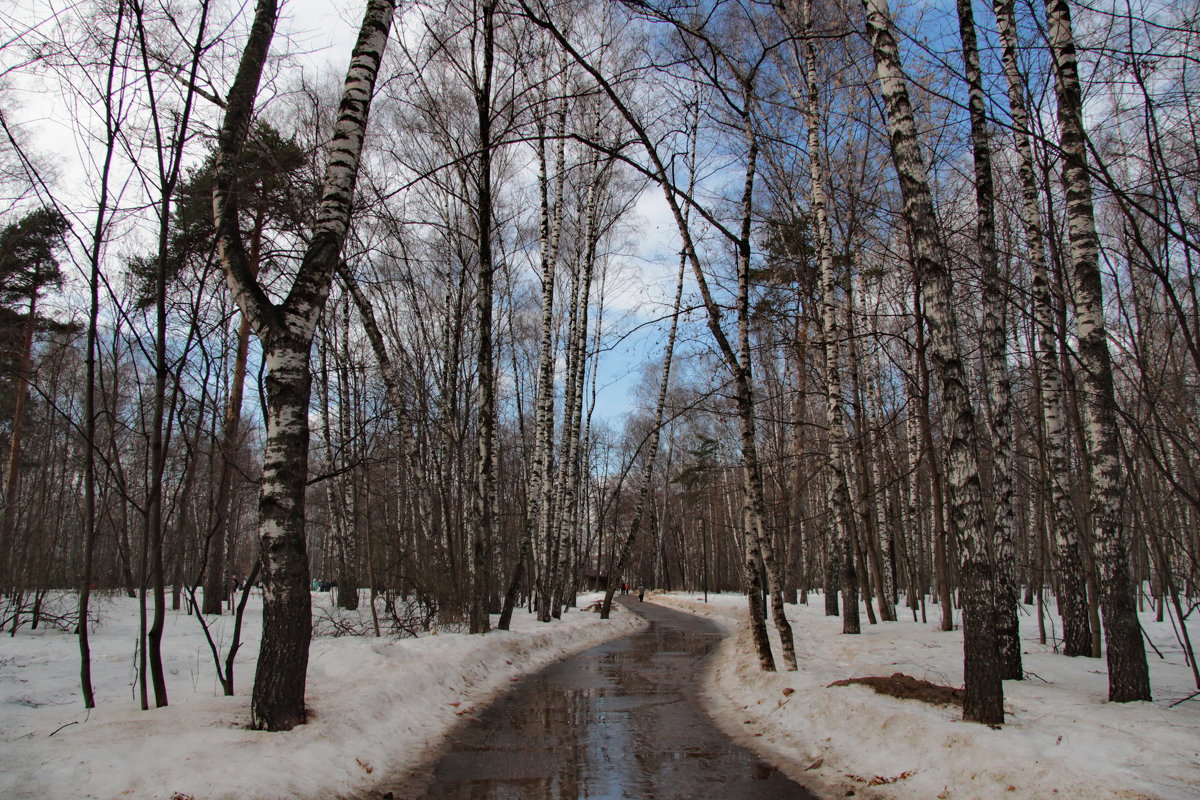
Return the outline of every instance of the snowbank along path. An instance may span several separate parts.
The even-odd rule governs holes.
[[[78,650],[74,635],[45,629],[0,637],[0,798],[35,800],[132,797],[141,800],[203,800],[329,798],[369,791],[383,775],[380,769],[402,770],[420,765],[460,719],[507,689],[515,678],[578,651],[643,627],[643,619],[619,609],[607,623],[591,613],[573,611],[545,625],[521,612],[514,617],[513,631],[482,635],[444,634],[401,640],[367,637],[317,637],[312,645],[308,681],[309,723],[286,733],[265,733],[246,729],[261,610],[257,597],[245,623],[248,640],[238,660],[237,697],[222,697],[197,622],[185,614],[170,614],[164,646],[171,704],[163,710],[139,711],[134,691],[133,650],[137,627],[136,604],[121,597],[104,601],[103,621],[91,636],[98,707],[87,714],[78,696]],[[226,617],[218,621],[218,636],[228,637]]]

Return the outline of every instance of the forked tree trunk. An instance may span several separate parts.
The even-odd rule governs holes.
[[[978,51],[972,0],[958,0],[957,5],[965,75],[969,91],[969,109],[974,168],[977,221],[976,228],[983,289],[983,354],[988,398],[996,445],[992,476],[994,502],[995,602],[996,633],[1001,661],[1001,674],[1004,679],[1021,679],[1023,675],[1017,611],[1017,593],[1015,567],[1012,462],[1012,390],[1008,370],[1006,319],[1003,280],[999,272],[995,225],[993,173],[984,92]]]
[[[964,719],[995,725],[1004,721],[1002,678],[1000,674],[992,592],[993,577],[987,546],[978,467],[974,412],[969,394],[965,370],[955,330],[951,279],[938,240],[934,208],[925,167],[920,154],[915,122],[886,0],[864,0],[868,33],[872,46],[885,109],[892,154],[904,202],[904,214],[910,227],[931,333],[932,355],[943,385],[943,428],[948,439],[947,472],[956,531],[960,538],[960,579],[963,593],[964,689]]]
[[[1117,409],[1104,315],[1103,291],[1082,114],[1082,98],[1069,7],[1066,0],[1046,0],[1047,31],[1055,72],[1063,169],[1062,176],[1067,206],[1074,305],[1082,386],[1081,405],[1090,463],[1090,498],[1109,675],[1109,700],[1121,702],[1152,699],[1141,628],[1138,622],[1122,512],[1124,484],[1121,473]]]
[[[265,587],[262,639],[251,706],[252,727],[285,731],[305,721],[304,693],[311,627],[311,606],[304,526],[309,436],[308,418],[311,384],[308,361],[315,328],[325,304],[349,225],[349,215],[372,94],[394,13],[394,0],[370,0],[348,70],[330,148],[315,229],[287,298],[280,305],[272,302],[252,272],[238,224],[237,163],[253,117],[254,103],[277,19],[277,0],[259,0],[249,35],[229,97],[219,137],[214,184],[214,214],[218,245],[231,291],[263,343],[267,395],[266,414],[267,436],[263,461],[259,530]]]
[[[1041,380],[1041,408],[1050,491],[1049,524],[1058,547],[1059,609],[1063,625],[1064,652],[1070,656],[1085,656],[1091,654],[1091,635],[1079,533],[1071,504],[1069,484],[1069,463],[1057,340],[1055,303],[1048,274],[1041,221],[1041,213],[1030,136],[1029,118],[1025,100],[1025,81],[1019,69],[1013,0],[995,0],[994,5],[1018,158],[1018,168],[1022,191],[1021,217],[1027,246],[1026,255],[1031,271],[1034,322],[1037,332],[1037,357]]]

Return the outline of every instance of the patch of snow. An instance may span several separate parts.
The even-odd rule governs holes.
[[[758,667],[747,626],[746,599],[740,595],[712,595],[707,605],[693,593],[654,595],[653,601],[715,619],[732,632],[718,650],[706,681],[705,696],[709,713],[728,734],[815,791],[893,800],[964,799],[1044,800],[1050,798],[1193,800],[1200,796],[1200,699],[1168,707],[1196,689],[1169,622],[1155,623],[1152,614],[1142,614],[1142,626],[1165,658],[1148,651],[1155,702],[1107,703],[1107,674],[1104,659],[1067,658],[1038,643],[1036,612],[1022,614],[1023,662],[1027,680],[1005,682],[1006,723],[1000,730],[961,721],[961,709],[883,696],[864,686],[828,687],[835,679],[903,673],[940,684],[962,686],[962,631],[941,632],[936,623],[941,611],[931,608],[930,625],[907,620],[867,626],[859,636],[842,635],[840,617],[824,617],[822,596],[813,594],[808,605],[787,605],[787,615],[793,626],[800,672],[763,673]],[[768,624],[777,658],[780,651],[774,628]],[[1200,630],[1194,622],[1193,642]]]
[[[618,607],[608,623],[591,613],[573,611],[546,625],[518,609],[511,629],[478,636],[450,632],[400,640],[353,636],[313,638],[306,691],[310,722],[284,734],[247,730],[250,692],[261,627],[261,598],[253,597],[248,608],[235,673],[236,697],[223,697],[198,621],[182,612],[168,612],[163,648],[170,707],[141,712],[137,699],[135,645],[137,637],[137,602],[123,597],[96,597],[102,621],[90,634],[97,709],[85,711],[80,700],[77,637],[60,631],[21,629],[16,636],[0,635],[0,796],[7,800],[57,798],[197,798],[326,798],[369,791],[380,779],[416,768],[432,753],[457,721],[485,705],[519,677],[578,651],[641,628],[645,621]],[[214,637],[226,645],[232,634],[232,616],[214,618]],[[597,599],[596,595],[580,595],[580,609]],[[315,608],[328,599],[314,596]]]

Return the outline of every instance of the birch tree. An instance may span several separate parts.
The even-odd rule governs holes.
[[[984,291],[982,335],[988,405],[995,437],[995,462],[991,471],[994,500],[993,525],[995,549],[995,616],[1002,677],[1006,679],[1022,679],[1022,673],[1015,570],[1012,465],[1013,461],[1011,381],[1009,377],[1005,300],[998,263],[992,159],[972,0],[958,0],[957,5],[963,61],[969,96],[968,103],[974,170],[978,254]]]
[[[263,357],[266,364],[267,429],[259,510],[264,583],[263,635],[251,705],[251,723],[256,729],[287,730],[305,721],[304,692],[311,627],[309,583],[304,532],[309,431],[308,412],[311,389],[309,352],[346,235],[372,94],[395,10],[394,0],[369,0],[352,57],[330,146],[315,227],[286,298],[280,303],[273,302],[253,272],[238,224],[238,156],[250,131],[260,80],[277,21],[276,0],[258,0],[250,33],[230,92],[219,136],[213,200],[218,245],[230,288],[263,345]]]
[[[914,115],[886,0],[864,0],[867,30],[874,55],[892,153],[904,203],[904,217],[910,231],[931,337],[931,355],[942,382],[943,426],[947,436],[947,476],[954,527],[959,538],[961,580],[963,593],[964,691],[964,719],[989,724],[1004,722],[1003,693],[999,664],[992,593],[993,572],[988,552],[977,457],[976,424],[955,324],[952,301],[952,279],[941,249],[928,175],[918,144]]]
[[[1055,301],[1047,267],[1039,198],[1040,194],[1035,175],[1029,116],[1025,96],[1026,81],[1019,68],[1016,20],[1012,0],[996,0],[993,7],[1002,48],[1002,60],[1013,127],[1021,192],[1020,214],[1026,243],[1025,256],[1032,275],[1032,298],[1041,394],[1041,417],[1044,428],[1049,485],[1050,528],[1058,547],[1058,602],[1063,624],[1064,653],[1071,656],[1090,655],[1091,637],[1079,533],[1071,506],[1068,478],[1069,462],[1057,339]]]
[[[850,526],[850,497],[847,482],[845,413],[841,373],[841,323],[842,311],[837,302],[839,281],[833,255],[831,227],[829,223],[824,154],[822,142],[816,50],[812,38],[812,0],[800,0],[796,19],[801,45],[800,65],[804,76],[801,102],[804,108],[809,164],[809,199],[817,241],[817,257],[820,273],[820,298],[825,381],[826,385],[827,445],[826,473],[827,501],[832,512],[833,538],[837,543],[841,574],[843,634],[857,634],[861,632],[859,616],[858,588]]]
[[[1063,159],[1062,180],[1066,198],[1074,310],[1082,388],[1081,402],[1090,466],[1090,501],[1108,669],[1110,701],[1121,702],[1151,699],[1148,668],[1136,609],[1123,516],[1124,492],[1112,364],[1105,318],[1104,297],[1083,118],[1083,102],[1068,0],[1046,0],[1046,25],[1055,74],[1060,144]]]
[[[475,94],[479,146],[476,207],[477,267],[476,321],[478,326],[477,363],[479,390],[475,483],[472,499],[472,552],[469,624],[472,633],[484,633],[489,630],[488,601],[491,580],[489,568],[493,543],[494,474],[495,388],[492,333],[494,270],[492,247],[492,86],[494,63],[494,28],[495,0],[483,0],[480,7],[482,47],[481,60]]]

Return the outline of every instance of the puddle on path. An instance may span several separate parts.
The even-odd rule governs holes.
[[[816,800],[815,796],[724,736],[698,707],[697,687],[702,679],[702,660],[722,639],[717,627],[709,621],[652,604],[627,601],[651,620],[648,630],[595,647],[515,683],[511,692],[454,732],[443,757],[432,770],[432,780],[421,797],[432,800],[780,800]]]

